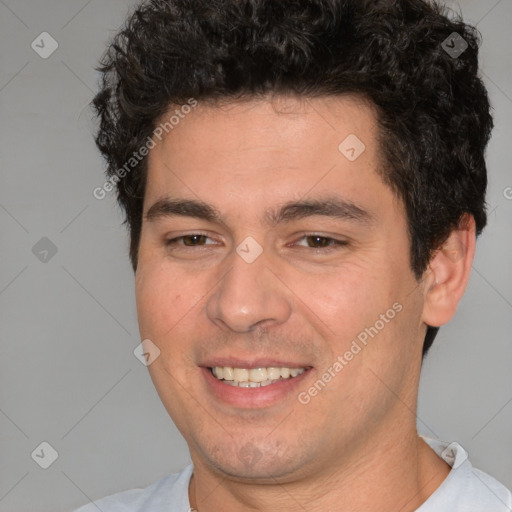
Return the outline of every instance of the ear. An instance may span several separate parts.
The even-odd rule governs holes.
[[[474,217],[469,214],[464,214],[458,228],[452,231],[443,245],[434,255],[430,262],[424,278],[425,283],[424,292],[423,323],[433,327],[438,327],[450,321],[454,315],[468,283],[476,246],[476,233]]]

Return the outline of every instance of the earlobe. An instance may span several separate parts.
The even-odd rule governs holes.
[[[468,283],[475,250],[476,238],[474,217],[466,213],[462,218],[458,228],[452,231],[446,241],[433,257],[429,265],[425,286],[425,299],[422,319],[425,324],[436,327],[446,324],[453,317]]]

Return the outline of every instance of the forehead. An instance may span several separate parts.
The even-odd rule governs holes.
[[[377,121],[374,108],[358,96],[310,98],[287,96],[272,97],[214,104],[198,102],[197,106],[179,120],[157,143],[149,155],[146,199],[152,203],[170,192],[175,196],[204,200],[215,203],[215,197],[224,208],[228,202],[240,206],[240,200],[245,199],[244,209],[249,207],[249,203],[278,202],[316,194],[324,195],[340,191],[349,201],[352,195],[369,202],[375,201],[383,184],[377,170],[380,166],[378,155]],[[160,120],[163,124],[179,107],[173,106]]]
[[[257,154],[260,166],[266,155],[277,166],[284,163],[289,166],[313,162],[320,156],[327,157],[331,155],[334,161],[340,157],[339,145],[350,135],[354,135],[365,144],[365,161],[376,154],[376,120],[375,111],[368,102],[358,96],[346,95],[314,98],[291,96],[278,96],[232,102],[224,101],[213,104],[209,102],[198,102],[196,106],[179,117],[171,115],[181,107],[173,105],[157,124],[162,135],[158,138],[152,136],[157,145],[149,154],[149,168],[153,166],[155,156],[165,156],[166,160],[178,164],[194,163],[198,160],[217,160],[219,164],[223,157],[240,156],[240,171],[251,166],[250,156]],[[168,123],[172,116],[173,124]]]
[[[232,102],[225,100],[214,102],[198,102],[196,106],[179,119],[171,114],[181,107],[174,106],[159,120],[162,126],[172,117],[175,124],[164,135],[164,144],[180,144],[186,139],[200,149],[204,147],[215,150],[234,149],[238,152],[251,149],[260,149],[263,145],[269,150],[275,150],[292,154],[306,147],[315,147],[319,151],[336,141],[340,142],[344,136],[353,133],[370,145],[375,136],[376,118],[376,111],[369,102],[360,97],[351,95],[311,98],[296,96],[277,96],[239,100]]]

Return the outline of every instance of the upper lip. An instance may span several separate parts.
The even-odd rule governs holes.
[[[206,360],[205,362],[200,364],[199,366],[212,368],[213,367],[228,367],[248,369],[257,368],[279,367],[296,368],[308,368],[312,365],[305,364],[301,362],[293,362],[288,360],[273,358],[236,358],[231,356],[229,357],[218,357]]]

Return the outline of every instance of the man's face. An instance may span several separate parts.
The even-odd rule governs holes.
[[[136,283],[137,303],[141,337],[153,341],[161,354],[148,368],[161,400],[188,443],[194,463],[239,478],[291,480],[317,471],[327,471],[371,451],[398,432],[415,428],[414,411],[425,325],[422,321],[423,289],[409,268],[410,246],[403,207],[376,172],[380,168],[375,117],[371,109],[356,98],[291,99],[263,100],[232,104],[223,108],[198,104],[150,153]],[[221,367],[223,376],[230,380],[218,380],[210,368]],[[265,381],[257,387],[246,387],[248,379]],[[210,205],[212,215],[190,202]],[[298,376],[285,378],[291,370],[299,369]]]

